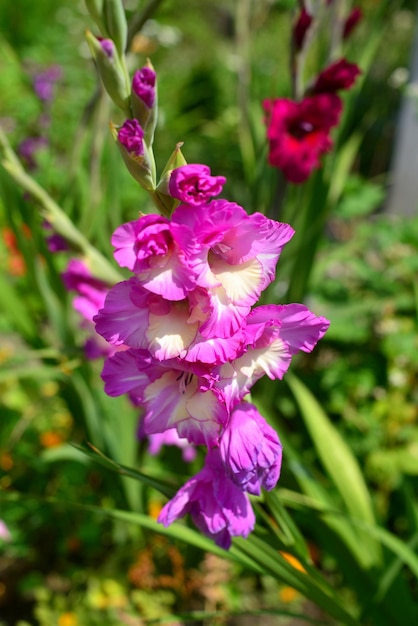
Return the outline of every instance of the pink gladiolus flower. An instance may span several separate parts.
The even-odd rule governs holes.
[[[306,306],[299,304],[288,305],[269,305],[257,307],[249,314],[245,328],[246,340],[246,351],[235,360],[218,367],[216,386],[222,389],[227,406],[232,408],[243,399],[257,380],[266,375],[271,379],[282,379],[289,367],[293,355],[300,351],[311,352],[318,341],[322,338],[329,326],[329,321],[323,317],[316,317]]]
[[[220,194],[222,190],[223,186],[226,182],[226,178],[222,176],[211,176],[209,167],[205,165],[195,164],[189,164],[175,169],[171,172],[168,189],[171,196],[181,201],[182,203],[194,206],[198,206],[208,202],[211,198]]]
[[[310,90],[310,93],[315,94],[331,94],[337,91],[350,88],[354,83],[357,77],[361,72],[357,65],[349,62],[345,59],[341,59],[329,66],[319,74],[313,86]]]
[[[99,310],[103,306],[109,287],[106,283],[93,277],[86,265],[81,261],[77,259],[71,259],[68,264],[66,271],[62,274],[62,278],[65,285],[68,290],[77,292],[78,296],[73,300],[73,306],[87,321],[91,322]]]
[[[143,142],[144,132],[138,121],[135,119],[127,119],[119,129],[117,136],[118,140],[126,149],[129,154],[132,154],[137,157],[144,155],[144,146]]]
[[[147,349],[153,357],[160,361],[177,357],[192,362],[198,361],[214,365],[235,358],[241,351],[243,332],[239,331],[233,336],[226,339],[213,337],[209,339],[201,336],[199,330],[200,323],[206,319],[204,311],[208,300],[203,290],[197,289],[182,301],[169,301],[143,288],[137,279],[132,278],[114,286],[108,293],[103,307],[95,318],[96,331],[114,346],[123,345],[134,348]]]
[[[189,512],[197,527],[206,535],[213,538],[217,545],[225,549],[230,549],[232,536],[240,536],[247,537],[254,527],[255,523],[255,517],[247,495],[227,477],[219,454],[219,450],[215,449],[208,453],[203,469],[195,476],[189,480],[163,508],[157,520],[166,527]]]
[[[193,209],[181,204],[173,213],[172,222],[188,226],[201,250],[201,259],[203,263],[197,284],[208,291],[211,313],[199,330],[204,337],[229,337],[239,330],[251,307],[258,299],[262,290],[275,278],[275,266],[285,244],[290,240],[295,231],[288,225],[271,220],[258,213],[249,216],[240,205],[223,200],[214,200],[209,203]]]
[[[102,377],[105,382],[105,392],[111,396],[118,396],[127,393],[135,404],[142,406],[146,409],[142,424],[146,435],[161,433],[170,428],[176,428],[179,436],[197,445],[205,444],[209,447],[217,444],[222,426],[226,423],[228,415],[221,391],[213,388],[211,368],[202,364],[188,364],[176,358],[162,362],[157,361],[145,350],[130,349],[107,358],[103,368]]]
[[[267,136],[269,143],[269,160],[270,164],[282,170],[286,179],[294,183],[302,183],[307,179],[312,171],[320,166],[320,156],[329,151],[333,145],[329,135],[331,128],[337,125],[342,109],[342,103],[339,97],[334,94],[325,93],[306,98],[300,102],[285,99],[265,100],[264,105],[267,115]]]
[[[132,90],[141,101],[150,109],[153,107],[155,100],[155,92],[156,74],[154,70],[146,66],[141,69],[136,71],[134,74],[132,82]]]
[[[116,229],[111,240],[115,250],[114,257],[121,267],[126,267],[135,273],[141,283],[145,288],[170,300],[182,300],[196,286],[197,278],[201,271],[200,264],[200,248],[194,242],[194,235],[186,225],[180,225],[159,215],[144,215],[135,221],[126,223]]]
[[[228,475],[234,482],[244,490],[255,495],[260,495],[262,486],[268,491],[275,487],[280,475],[282,455],[282,447],[277,434],[273,429],[258,412],[254,405],[243,402],[232,411],[228,425],[224,431],[220,441],[220,453]]]

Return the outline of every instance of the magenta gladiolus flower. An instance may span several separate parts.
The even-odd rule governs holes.
[[[132,154],[137,157],[144,155],[144,146],[143,142],[144,132],[138,121],[135,119],[127,119],[119,129],[117,134],[118,142],[125,147],[129,154]]]
[[[166,527],[189,512],[197,527],[206,535],[213,538],[217,545],[225,549],[229,549],[233,535],[247,537],[254,527],[255,523],[255,517],[248,497],[231,479],[227,477],[220,457],[219,450],[215,449],[208,453],[203,469],[195,476],[189,480],[163,508],[157,520]]]
[[[331,128],[337,125],[342,111],[342,103],[339,97],[334,94],[325,93],[306,98],[300,102],[285,99],[265,100],[264,105],[267,115],[267,136],[269,143],[269,160],[270,164],[282,170],[286,179],[294,183],[302,183],[309,177],[310,173],[320,165],[320,157],[331,149],[332,141],[329,135]]]
[[[150,291],[158,294],[170,300],[181,300],[196,286],[197,278],[200,272],[200,248],[195,244],[193,235],[187,225],[180,225],[159,215],[145,215],[135,221],[124,224],[115,230],[111,240],[115,250],[114,257],[121,267],[126,267],[135,273],[143,286]]]
[[[138,98],[143,101],[146,106],[150,109],[153,107],[155,100],[155,94],[156,74],[154,70],[146,66],[141,69],[136,71],[134,74],[132,82],[132,89]]]
[[[255,406],[243,401],[232,410],[228,426],[224,431],[220,441],[220,453],[228,476],[239,486],[244,490],[255,495],[260,495],[262,486],[268,491],[275,487],[280,475],[282,455],[282,447],[277,434],[273,429],[258,412]]]
[[[221,193],[223,186],[226,182],[226,178],[222,176],[211,176],[209,167],[205,165],[195,164],[190,164],[174,169],[171,173],[168,187],[170,195],[185,204],[196,206],[202,205]]]
[[[204,309],[208,306],[203,290],[197,289],[186,298],[180,301],[169,301],[143,288],[137,279],[133,278],[113,286],[108,293],[103,307],[94,319],[97,332],[111,344],[117,346],[122,345],[133,348],[147,349],[153,357],[160,361],[180,357],[186,361],[194,362],[198,361],[214,365],[235,358],[241,351],[243,340],[243,332],[239,331],[233,337],[209,339],[201,336],[199,328],[205,317]]]
[[[246,348],[242,355],[218,368],[216,386],[221,389],[228,407],[232,408],[243,399],[257,380],[266,375],[272,380],[277,379],[281,380],[289,367],[293,356],[300,351],[311,352],[317,343],[324,335],[329,326],[329,321],[323,317],[316,317],[306,306],[299,304],[288,305],[269,305],[257,307],[248,315],[244,332],[246,336]]]
[[[345,59],[341,59],[329,66],[319,74],[313,86],[310,90],[310,93],[315,94],[331,94],[337,91],[350,88],[354,83],[357,77],[361,72],[357,65],[349,62]]]
[[[130,349],[107,358],[103,368],[102,377],[105,382],[105,390],[108,395],[113,396],[128,394],[135,404],[143,406],[145,410],[143,421],[144,434],[161,433],[170,428],[176,428],[179,436],[194,444],[212,446],[217,444],[222,426],[226,423],[228,415],[221,391],[213,388],[213,379],[210,366],[202,364],[190,364],[178,359],[172,359],[160,362],[155,359],[145,350]]]

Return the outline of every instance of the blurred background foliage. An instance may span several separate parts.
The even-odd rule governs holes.
[[[414,552],[418,539],[417,305],[418,221],[384,214],[399,106],[407,83],[410,53],[416,25],[416,1],[360,2],[365,16],[345,48],[345,55],[364,69],[361,84],[346,97],[346,115],[337,135],[335,152],[326,158],[323,172],[306,186],[281,192],[279,173],[266,165],[262,99],[290,95],[289,46],[294,0],[233,1],[195,0],[164,0],[131,43],[131,68],[142,66],[148,56],[159,74],[159,123],[155,141],[160,171],[179,140],[188,161],[205,163],[228,179],[225,196],[252,211],[274,209],[276,218],[296,217],[301,205],[328,203],[325,233],[318,241],[316,263],[302,296],[314,311],[331,319],[330,331],[312,355],[299,358],[293,370],[315,396],[362,469],[379,527],[392,533]],[[293,612],[321,623],[336,623],[290,586],[186,543],[89,510],[88,505],[146,513],[155,519],[164,500],[155,490],[100,467],[68,443],[89,441],[116,461],[177,484],[200,466],[183,464],[180,450],[166,447],[158,457],[151,457],[136,437],[138,414],[124,399],[110,399],[102,392],[101,363],[85,361],[82,345],[89,331],[81,326],[60,278],[69,253],[49,254],[36,201],[18,189],[3,168],[0,172],[0,294],[0,515],[12,532],[13,542],[0,541],[0,624],[75,626],[137,624],[195,610],[195,624],[300,624]],[[122,121],[98,85],[83,32],[92,26],[82,1],[31,1],[0,3],[0,123],[16,152],[27,138],[48,138],[25,166],[93,244],[111,259],[110,234],[117,225],[150,209],[147,199],[125,170],[108,129],[109,120]],[[291,383],[259,382],[253,394],[277,428],[285,446],[283,473],[277,493],[309,546],[309,558],[349,606],[360,606],[361,623],[377,626],[416,623],[417,581],[400,556],[395,559],[385,550],[382,568],[368,571],[376,586],[360,577],[341,534],[316,512],[298,505],[293,492],[305,497],[327,493],[329,508],[340,507],[342,495],[325,463]],[[33,90],[33,76],[51,66],[61,67],[52,102],[42,103]],[[280,302],[287,289],[295,247],[278,265],[278,281],[265,297]],[[306,71],[315,74],[323,56],[320,37]],[[146,3],[130,0],[123,3],[131,20]],[[268,606],[280,616],[261,613]],[[168,623],[193,623],[180,617]]]

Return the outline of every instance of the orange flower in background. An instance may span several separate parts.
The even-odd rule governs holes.
[[[68,612],[61,614],[58,620],[58,626],[78,626],[79,622],[76,614],[71,612]]]
[[[46,448],[50,448],[58,446],[62,444],[64,440],[63,436],[57,432],[51,431],[46,431],[40,435],[40,442],[42,446]]]
[[[285,603],[289,603],[293,601],[300,595],[298,591],[292,587],[286,586],[281,588],[279,592],[279,597],[281,601]],[[280,550],[280,554],[293,568],[302,573],[306,573],[306,570],[297,558],[291,554]]]
[[[17,239],[12,229],[6,226],[2,228],[2,238],[8,252],[7,261],[7,267],[10,274],[14,276],[24,276],[26,273],[26,266],[24,258],[17,245]],[[27,227],[26,228],[21,228],[27,238],[29,237],[28,232],[30,233],[30,231],[26,225],[22,225]]]

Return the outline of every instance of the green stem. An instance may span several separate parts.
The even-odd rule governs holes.
[[[2,165],[18,185],[36,199],[43,208],[42,214],[48,221],[56,232],[65,238],[70,244],[84,255],[94,276],[110,284],[114,284],[124,279],[108,260],[94,247],[90,243],[44,189],[25,171],[9,143],[3,131],[0,128],[0,143],[3,153]]]

